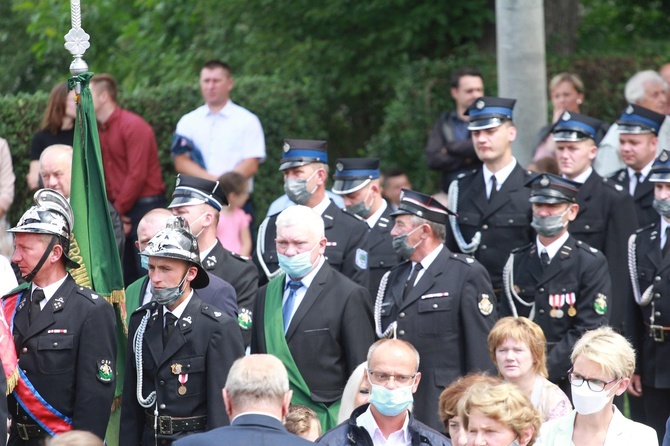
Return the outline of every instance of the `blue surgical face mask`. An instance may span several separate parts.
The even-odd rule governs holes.
[[[314,247],[308,251],[292,256],[291,257],[278,253],[278,262],[280,267],[293,279],[300,279],[306,275],[312,270],[313,266],[311,259],[312,251],[320,245],[317,242]]]
[[[185,283],[186,277],[188,274],[188,268],[183,278],[178,285],[171,287],[160,289],[154,288],[152,283],[151,292],[157,303],[161,305],[169,306],[176,302],[179,298],[184,292],[183,287]]]
[[[417,247],[422,243],[424,239],[420,239],[418,243],[413,246],[407,244],[407,237],[422,226],[419,226],[408,233],[393,237],[392,242],[392,246],[395,252],[402,257],[408,260],[414,252]]]
[[[141,260],[141,266],[143,269],[148,271],[149,267],[149,261],[148,256],[142,255],[140,256]]]
[[[286,179],[284,183],[284,190],[289,199],[295,203],[301,205],[305,205],[310,199],[316,190],[318,186],[315,186],[311,192],[307,190],[307,184],[314,176],[319,171],[317,170],[305,180],[301,179]]]
[[[391,417],[398,415],[408,408],[413,402],[413,391],[414,379],[409,386],[401,387],[393,389],[389,389],[381,385],[371,384],[371,392],[369,401],[382,415]]]

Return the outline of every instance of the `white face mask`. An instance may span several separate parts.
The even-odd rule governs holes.
[[[599,392],[595,392],[588,387],[588,383],[584,382],[581,386],[577,387],[578,386],[571,385],[573,403],[577,412],[582,415],[594,414],[602,410],[606,406],[608,402],[612,401],[614,396],[609,394],[612,389]]]

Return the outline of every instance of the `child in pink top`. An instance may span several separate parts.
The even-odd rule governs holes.
[[[221,211],[217,228],[217,237],[223,246],[230,251],[245,256],[251,256],[252,242],[250,228],[251,216],[245,213],[242,208],[249,196],[247,180],[240,174],[236,172],[229,172],[222,175],[219,179],[220,184],[226,193],[229,202],[229,206],[224,206]]]

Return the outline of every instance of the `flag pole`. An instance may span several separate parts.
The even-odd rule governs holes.
[[[70,0],[71,12],[71,30],[64,36],[65,40],[65,48],[72,54],[73,58],[69,68],[72,75],[74,76],[88,72],[88,66],[82,56],[90,46],[90,35],[85,32],[81,25],[81,9],[80,0]],[[76,87],[80,89],[80,83]],[[75,92],[79,94],[80,90]]]

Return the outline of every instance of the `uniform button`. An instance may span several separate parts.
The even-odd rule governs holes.
[[[508,222],[510,224],[514,223],[514,220],[513,219],[509,219]]]
[[[28,419],[27,416],[23,415],[25,416],[22,416],[23,421],[24,420],[27,420]]]
[[[165,409],[166,407],[166,405],[164,404],[160,404],[159,407],[159,409]]]
[[[545,310],[543,309],[541,309],[537,312],[540,314],[544,314],[545,312]]]
[[[58,345],[57,341],[56,343],[55,341],[53,344],[53,347],[57,347]]]
[[[437,309],[439,305],[435,303],[435,304],[432,305],[432,308]]]
[[[187,369],[190,369],[191,367],[190,363],[189,365],[188,363],[186,366]]]
[[[384,261],[380,261],[380,266],[384,266],[385,265]]]
[[[660,293],[654,293],[654,298],[659,299],[661,297]]]
[[[483,250],[487,249],[487,246],[486,245],[482,245],[481,248]]]
[[[160,386],[164,386],[165,384],[164,380],[160,380],[159,383]]]
[[[488,225],[486,224],[485,223],[482,227],[482,230],[486,230],[488,229]]]
[[[663,279],[659,276],[656,276],[654,279],[655,282],[659,282]]]
[[[656,317],[660,317],[661,316],[661,312],[660,311],[656,311],[655,314]]]
[[[586,224],[588,225],[585,225],[585,229],[588,229],[586,230],[590,229],[590,225]]]
[[[399,317],[402,318],[404,318],[406,314],[404,312],[400,312],[402,313],[399,313]]]
[[[400,336],[404,336],[405,332],[404,330],[399,330],[398,333]]]
[[[28,350],[25,346],[22,350],[22,353],[27,353],[28,351]]]
[[[542,293],[546,290],[542,287],[541,287],[537,290],[541,293]]]

